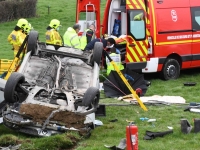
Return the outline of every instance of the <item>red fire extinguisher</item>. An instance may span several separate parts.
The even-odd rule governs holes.
[[[136,125],[132,124],[131,124],[127,126],[126,129],[126,138],[127,150],[138,150],[138,129]]]

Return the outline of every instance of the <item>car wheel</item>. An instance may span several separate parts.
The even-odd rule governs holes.
[[[180,73],[180,65],[177,60],[173,59],[167,59],[165,63],[164,64],[161,74],[163,79],[165,80],[176,79],[179,77]]]
[[[92,60],[91,58],[91,63],[93,66],[95,61],[99,66],[101,60],[103,49],[103,43],[99,42],[96,42],[94,46]]]
[[[19,101],[19,93],[17,92],[20,92],[19,84],[23,83],[24,81],[25,83],[25,78],[23,74],[15,72],[13,73],[12,73],[10,77],[8,79],[5,86],[4,91],[4,97],[6,102],[13,103]]]
[[[82,100],[82,105],[85,106],[91,106],[95,108],[99,107],[98,106],[100,95],[99,89],[95,87],[91,87],[87,89]]]
[[[37,53],[37,46],[38,36],[38,32],[36,31],[31,31],[29,34],[28,40],[27,51],[27,52],[31,51],[31,56],[34,55],[38,54]]]

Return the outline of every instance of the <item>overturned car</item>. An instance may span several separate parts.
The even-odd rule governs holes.
[[[99,92],[99,64],[101,59],[103,47],[102,43],[96,42],[93,52],[85,52],[80,50],[62,46],[56,48],[52,45],[47,45],[44,43],[38,42],[38,31],[31,31],[27,40],[27,52],[17,72],[13,72],[7,81],[4,90],[4,97],[7,104],[2,113],[4,125],[10,128],[18,131],[24,133],[37,136],[48,136],[72,130],[80,131],[80,133],[89,133],[91,128],[94,126],[95,115],[99,102],[100,93]]]

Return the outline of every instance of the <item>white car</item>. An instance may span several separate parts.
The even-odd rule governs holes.
[[[58,47],[55,51],[55,47],[38,41],[38,31],[31,31],[27,41],[27,52],[19,69],[17,72],[13,72],[7,81],[4,90],[4,97],[7,104],[2,113],[4,125],[12,129],[25,133],[37,136],[49,136],[53,134],[63,133],[69,130],[74,130],[82,132],[89,133],[89,129],[93,127],[95,118],[95,112],[97,109],[99,102],[100,93],[99,92],[99,66],[102,54],[103,47],[102,43],[97,42],[92,52],[85,52],[80,50],[62,46]]]

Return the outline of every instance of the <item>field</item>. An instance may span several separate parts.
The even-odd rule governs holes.
[[[147,105],[148,111],[143,111],[139,105],[130,105],[126,102],[119,101],[116,99],[106,98],[103,92],[101,92],[100,104],[106,104],[106,116],[102,117],[96,117],[96,119],[102,121],[103,125],[95,128],[92,132],[90,138],[85,139],[72,132],[45,138],[38,138],[19,133],[0,125],[0,147],[22,143],[21,150],[62,150],[66,149],[81,150],[106,150],[105,145],[118,145],[121,139],[126,137],[126,126],[129,124],[126,120],[134,121],[137,126],[139,131],[139,150],[199,150],[200,133],[193,133],[193,131],[189,134],[185,134],[181,133],[180,119],[186,118],[194,128],[193,118],[200,118],[200,114],[182,110],[191,102],[200,102],[200,96],[199,92],[200,86],[199,79],[200,81],[200,69],[182,70],[180,77],[176,80],[164,81],[159,78],[158,74],[145,74],[145,79],[151,81],[151,85],[147,91],[146,96],[158,95],[165,96],[182,96],[186,101],[187,105],[155,105],[157,106]],[[75,10],[76,0],[70,0],[66,1],[62,0],[52,1],[38,0],[37,13],[37,17],[33,18],[26,18],[39,33],[39,40],[44,41],[46,28],[51,20],[55,18],[61,20],[62,27],[59,34],[63,35],[66,29],[74,24],[75,20]],[[16,19],[15,21],[3,23],[0,24],[0,42],[1,46],[0,51],[0,59],[13,59],[13,54],[11,47],[7,41],[7,37],[14,27],[17,21]],[[143,140],[146,130],[159,132],[168,130],[167,126],[173,127],[173,134],[171,134],[151,140]],[[139,119],[145,117],[157,120],[154,124],[149,123],[146,121],[142,121]],[[197,82],[196,86],[184,86],[183,82]],[[105,5],[106,0],[102,0],[102,9]],[[110,121],[116,119],[118,120],[115,123]],[[50,6],[50,12],[48,15],[48,6]],[[101,16],[103,16],[103,8],[102,10]],[[123,106],[119,106],[119,104],[123,104]]]

